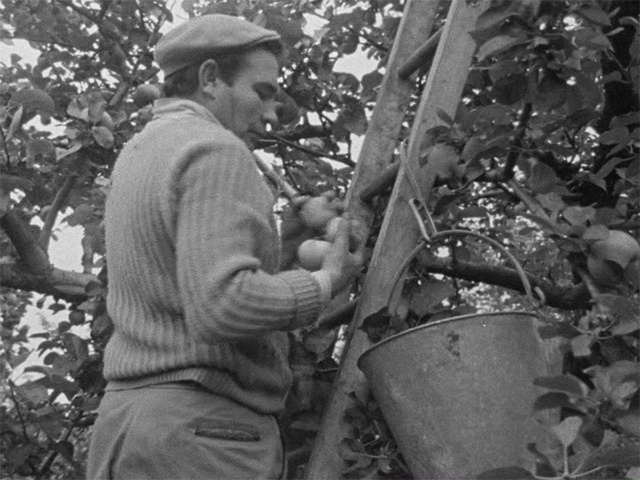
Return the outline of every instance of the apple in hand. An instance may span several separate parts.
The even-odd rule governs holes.
[[[297,252],[300,265],[307,270],[314,271],[321,269],[323,263],[332,246],[332,243],[327,241],[316,239],[309,239],[300,244]]]

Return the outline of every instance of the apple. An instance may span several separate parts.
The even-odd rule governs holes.
[[[624,280],[624,272],[628,265],[640,259],[640,246],[636,240],[630,235],[624,232],[615,230],[611,230],[608,237],[602,240],[598,240],[591,245],[587,253],[587,265],[589,272],[595,281],[603,285],[612,286],[619,284]]]
[[[136,87],[133,93],[132,97],[135,103],[138,107],[142,107],[158,99],[162,96],[162,92],[158,86],[150,84],[143,84]]]
[[[614,262],[589,256],[587,258],[587,264],[588,270],[591,276],[597,283],[608,286],[614,286],[620,283],[623,279],[623,271],[621,267]]]
[[[323,195],[318,197],[313,197],[306,201],[302,206],[299,214],[305,225],[312,228],[322,229],[334,218],[338,217],[338,213],[336,207],[332,200]]]
[[[325,258],[329,252],[332,246],[331,242],[315,239],[310,239],[303,242],[299,247],[297,252],[300,265],[304,268],[311,271],[315,271],[321,268]]]

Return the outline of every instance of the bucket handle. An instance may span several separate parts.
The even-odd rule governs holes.
[[[541,298],[539,303],[533,295],[533,290],[524,270],[518,260],[504,247],[498,242],[490,238],[478,233],[470,231],[453,229],[455,230],[445,230],[428,236],[423,235],[417,246],[413,249],[400,267],[393,280],[387,303],[389,306],[396,288],[405,271],[421,250],[431,243],[449,237],[475,237],[490,244],[506,256],[514,266],[521,280],[527,296],[532,302],[536,309],[539,307],[538,303],[545,304],[544,296],[540,290],[536,288],[536,292]],[[415,215],[420,218],[413,200],[410,203]],[[424,224],[420,221],[421,230],[424,230]]]

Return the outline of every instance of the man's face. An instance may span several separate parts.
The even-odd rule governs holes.
[[[228,129],[250,144],[259,136],[265,133],[267,124],[275,125],[277,120],[276,108],[278,104],[275,98],[278,91],[278,63],[275,55],[265,50],[255,50],[246,54],[244,66],[238,73],[231,85],[221,82],[219,93],[213,112],[217,119]]]

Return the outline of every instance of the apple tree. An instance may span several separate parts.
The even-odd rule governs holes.
[[[5,0],[0,7],[0,40],[6,45],[21,38],[40,54],[33,65],[15,54],[0,69],[0,294],[2,301],[0,439],[3,477],[81,478],[88,437],[105,384],[101,374],[102,351],[113,328],[104,304],[109,282],[104,264],[104,200],[109,193],[110,173],[121,147],[150,120],[153,100],[162,94],[162,78],[152,56],[155,44],[179,17],[227,12],[279,31],[287,47],[282,72],[281,127],[263,139],[258,154],[268,154],[283,177],[300,192],[316,195],[329,190],[344,196],[357,161],[357,145],[365,133],[405,3],[398,0],[185,0],[179,8],[163,0]],[[524,475],[580,479],[592,474],[620,479],[637,464],[639,393],[637,380],[640,247],[637,240],[640,227],[638,185],[640,40],[637,2],[601,0],[491,0],[491,8],[481,16],[473,33],[479,47],[455,118],[444,115],[424,141],[423,164],[446,158],[428,201],[432,217],[439,229],[466,229],[493,238],[518,258],[552,322],[540,333],[563,342],[564,376],[539,380],[550,392],[537,403],[539,408],[561,408],[568,421],[558,425],[566,456],[540,453],[541,470]],[[519,305],[522,285],[515,269],[499,264],[494,252],[475,242],[445,244],[446,256],[425,252],[412,267],[416,279],[403,312],[383,318],[370,332],[379,337],[444,316]],[[292,333],[292,365],[297,379],[283,415],[290,471],[296,478],[302,476],[335,373],[342,339],[340,326],[348,322],[353,309],[345,308],[318,328]],[[407,478],[408,471],[374,403],[366,403],[348,415],[356,434],[346,442],[344,475],[350,478]],[[82,253],[76,268],[51,263],[49,252],[60,224],[80,231]],[[409,78],[416,90],[398,141],[406,139],[428,71],[427,64]],[[381,188],[369,202],[377,214],[368,245],[373,247],[389,192]],[[356,53],[366,55],[369,67],[359,75],[342,71],[340,60]],[[30,333],[27,317],[39,311],[48,319],[45,332]],[[433,33],[442,26],[450,1],[442,0]]]

